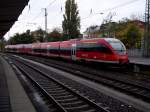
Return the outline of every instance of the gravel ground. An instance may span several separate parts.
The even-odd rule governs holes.
[[[82,65],[73,63],[70,62],[72,61],[67,60],[69,61],[65,60],[66,61],[62,60],[60,61],[49,59],[43,59],[46,61],[54,63],[59,63],[64,66],[72,66],[76,68],[79,68],[79,70],[85,70],[85,71],[89,70],[89,71],[101,74],[105,74],[105,75],[114,77],[119,79],[126,80],[130,80],[130,82],[139,83],[137,84],[143,85],[149,87],[150,85],[150,77],[148,75],[144,75],[140,73],[139,74],[135,73],[131,73],[131,72],[127,74],[128,73],[124,73],[124,68],[122,71],[122,69],[119,71],[117,70],[121,68],[112,68],[114,69],[113,72],[111,66],[106,66],[111,68],[108,68],[102,67],[104,66],[96,63],[95,63],[91,65],[91,63],[82,63]],[[41,58],[37,57],[38,58],[34,58],[35,59],[33,60],[42,61],[43,58]],[[31,56],[24,56],[29,58],[32,59],[33,59],[33,57]],[[126,68],[130,71],[131,68]],[[66,62],[70,61],[69,62],[69,63]]]
[[[143,112],[141,111],[140,111],[131,106],[124,103],[109,96],[106,96],[106,95],[95,90],[84,85],[80,84],[73,80],[70,80],[70,79],[57,74],[53,73],[47,69],[42,67],[37,66],[39,65],[34,65],[34,66],[39,68],[40,70],[45,72],[49,74],[51,76],[52,76],[61,82],[63,82],[64,84],[64,81],[67,86],[68,84],[70,88],[71,87],[76,90],[83,94],[84,96],[88,96],[88,98],[93,100],[95,102],[103,106],[112,112]]]

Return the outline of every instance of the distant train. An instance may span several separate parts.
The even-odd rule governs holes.
[[[120,40],[113,38],[94,38],[90,39],[72,39],[67,41],[57,42],[36,43],[31,44],[27,44],[9,45],[5,46],[5,48],[7,52],[20,53],[36,55],[39,55],[51,57],[60,57],[69,59],[77,61],[85,60],[86,61],[110,63],[125,64],[127,64],[129,61],[125,46],[124,45]]]

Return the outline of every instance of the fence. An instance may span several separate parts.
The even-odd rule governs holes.
[[[129,57],[137,57],[138,58],[143,57],[143,52],[143,49],[128,49],[127,52]],[[150,49],[149,49],[146,54],[146,56],[144,56],[145,57],[149,58],[150,56]],[[144,52],[144,54],[145,54],[145,53]]]
[[[129,57],[142,57],[142,49],[128,49],[127,52]]]

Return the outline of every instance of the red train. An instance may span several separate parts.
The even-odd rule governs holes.
[[[28,44],[10,45],[5,46],[6,51],[8,52],[23,53],[35,55],[40,55],[54,57],[61,57],[79,61],[79,60],[92,61],[97,62],[114,63],[121,64],[125,64],[129,62],[125,46],[124,45],[120,40],[112,38],[96,38],[94,39],[72,39],[67,41],[57,42],[38,43]]]

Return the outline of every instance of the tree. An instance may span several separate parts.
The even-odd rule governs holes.
[[[62,34],[60,30],[61,29],[55,28],[54,28],[52,32],[48,34],[48,38],[47,36],[48,39],[46,40],[51,41],[58,41],[62,40]]]
[[[28,30],[24,33],[20,34],[16,33],[13,37],[11,37],[8,41],[9,44],[24,44],[33,43],[35,40],[34,39],[30,34],[30,30]]]
[[[32,35],[37,42],[43,42],[44,41],[44,37],[45,31],[40,28],[36,29],[38,30],[32,32]]]
[[[128,49],[129,48],[134,48],[132,47],[140,48],[141,46],[141,41],[143,36],[144,30],[144,22],[143,22],[139,20],[131,20],[126,18],[124,19],[123,19],[120,21],[118,23],[115,35],[116,35],[116,37],[122,41]]]
[[[132,47],[139,47],[138,42],[141,40],[142,34],[140,30],[135,24],[131,24],[128,28],[126,33],[127,41],[131,48]]]
[[[64,19],[62,23],[63,32],[64,36],[67,36],[67,39],[75,38],[79,37],[80,33],[80,22],[79,11],[77,9],[77,3],[76,5],[75,0],[67,0],[65,6],[65,14],[63,15]]]

